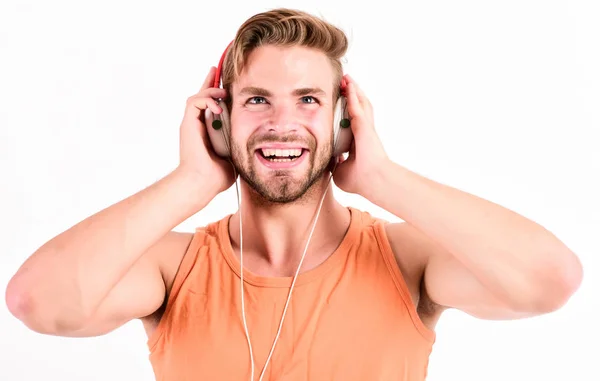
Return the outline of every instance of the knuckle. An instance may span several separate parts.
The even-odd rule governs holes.
[[[191,96],[193,97],[189,97],[187,101],[187,106],[190,107],[200,107],[204,104],[206,103],[204,98],[203,98],[199,96]]]
[[[197,96],[195,95],[193,96],[191,96],[187,98],[186,103],[188,106],[192,105],[196,102],[197,98]]]

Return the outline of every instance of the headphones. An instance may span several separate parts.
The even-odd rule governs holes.
[[[222,110],[221,114],[214,114],[209,108],[205,109],[205,120],[208,133],[212,146],[217,155],[223,158],[230,158],[231,154],[230,143],[229,139],[231,131],[229,111],[225,103],[222,99],[217,99],[217,103]],[[353,138],[352,131],[350,127],[350,119],[347,108],[347,98],[341,93],[335,105],[333,128],[334,135],[333,139],[334,143],[332,155],[335,158],[345,153],[349,152]],[[233,42],[232,40],[223,53],[220,59],[215,76],[213,87],[218,88],[221,86],[222,66],[227,52]]]

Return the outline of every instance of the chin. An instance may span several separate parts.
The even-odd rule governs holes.
[[[292,174],[287,171],[277,170],[265,175],[253,176],[250,173],[249,176],[242,176],[257,196],[266,202],[279,204],[296,202],[303,197],[314,183],[316,180],[309,176],[308,170],[301,173],[296,173]]]
[[[266,172],[257,168],[251,168],[247,171],[240,171],[240,176],[248,185],[253,192],[253,198],[255,202],[270,204],[282,204],[298,202],[311,196],[314,192],[315,185],[322,176],[322,171],[316,173],[309,168],[303,171],[273,170]]]
[[[252,197],[255,202],[267,204],[282,204],[298,202],[314,193],[315,185],[327,170],[329,160],[325,160],[322,153],[316,157],[312,151],[304,147],[297,151],[286,150],[266,150],[258,149],[243,158],[235,154],[233,161],[237,171],[242,179],[246,182],[252,191]],[[284,156],[290,154],[288,158]]]

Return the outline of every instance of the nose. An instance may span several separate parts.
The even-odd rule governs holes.
[[[268,122],[268,130],[271,132],[291,132],[297,130],[297,122],[295,122],[294,111],[293,106],[286,104],[279,104],[273,108]]]

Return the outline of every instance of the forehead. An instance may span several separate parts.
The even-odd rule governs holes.
[[[325,54],[317,50],[304,47],[282,47],[267,45],[254,49],[249,55],[243,71],[233,84],[233,91],[236,92],[245,87],[252,86],[266,88],[273,92],[288,92],[296,88],[319,87],[331,95],[335,74],[331,62]]]

